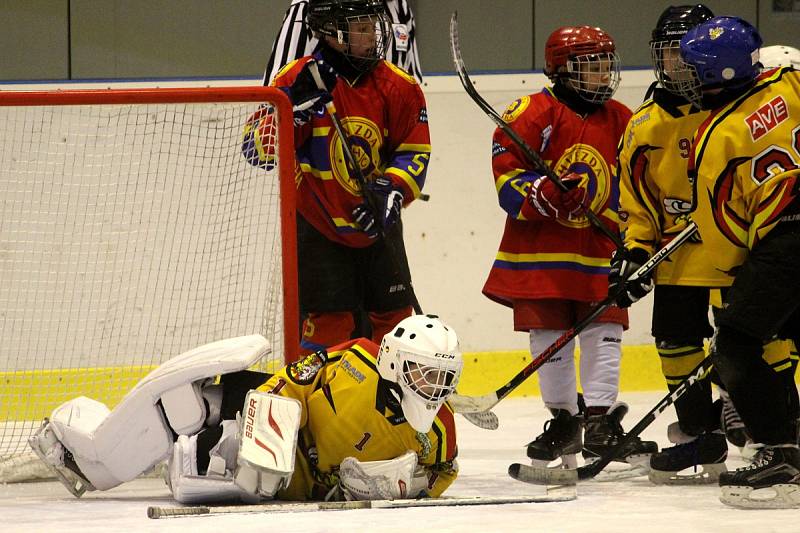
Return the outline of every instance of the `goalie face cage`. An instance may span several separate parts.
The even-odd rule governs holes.
[[[296,357],[298,336],[292,107],[282,92],[268,87],[26,92],[0,93],[0,381],[0,481],[4,480],[3,465],[28,452],[26,441],[44,417],[65,400],[82,395],[97,399],[112,408],[137,381],[158,364],[189,349],[215,340],[255,333],[265,335],[272,347],[271,360],[259,363],[266,372]],[[247,119],[263,102],[278,112],[261,141],[275,152],[278,164],[272,169],[251,166],[242,155],[242,132]]]

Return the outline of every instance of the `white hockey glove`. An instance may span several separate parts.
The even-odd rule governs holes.
[[[352,457],[345,458],[340,465],[338,492],[333,499],[359,500],[388,500],[412,498],[416,497],[427,488],[427,475],[423,467],[417,468],[417,456],[415,452],[409,450],[406,454],[390,460],[379,461],[361,462]]]

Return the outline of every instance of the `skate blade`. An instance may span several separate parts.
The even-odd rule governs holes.
[[[715,464],[697,465],[703,470],[689,474],[681,474],[682,471],[675,472],[650,469],[648,475],[649,480],[656,485],[696,485],[717,483],[720,473],[727,471],[726,463],[713,463]]]
[[[649,471],[649,455],[629,456],[626,463],[611,463],[593,478],[594,481],[601,482],[619,481],[637,477],[647,476]],[[598,458],[585,459],[585,464],[588,465],[596,461]],[[624,466],[616,466],[618,465],[626,465]]]
[[[724,504],[734,507],[748,509],[800,509],[800,484],[780,484],[760,489],[754,489],[748,486],[722,486],[720,500]]]
[[[531,466],[537,469],[577,469],[577,454],[567,454],[552,460],[531,459]]]
[[[46,451],[52,447],[52,440],[45,435],[45,433],[49,420],[45,418],[44,422],[37,432],[28,439],[29,446],[34,452],[67,489],[70,493],[79,498],[88,490],[94,490],[94,487],[87,481],[65,466],[53,464],[47,456]]]

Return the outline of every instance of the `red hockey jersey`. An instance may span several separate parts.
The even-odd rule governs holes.
[[[425,180],[431,149],[426,105],[423,94],[414,78],[390,63],[382,60],[372,71],[362,76],[352,85],[340,77],[332,93],[338,115],[363,174],[368,181],[384,175],[390,178],[395,186],[403,191],[405,205],[420,196]],[[374,243],[353,223],[352,210],[364,201],[358,183],[348,170],[342,150],[342,143],[328,114],[324,114],[295,129],[295,147],[297,163],[298,199],[298,212],[330,240],[352,247],[364,247]],[[274,77],[273,86],[290,87],[300,70],[312,57],[308,56],[288,64]]]
[[[497,256],[483,290],[486,296],[509,307],[517,299],[563,299],[588,302],[598,301],[607,297],[608,277],[613,243],[583,218],[573,221],[550,219],[527,220],[521,211],[532,183],[541,175],[518,147],[498,127],[493,136],[492,166],[499,203],[508,216]],[[503,118],[548,164],[560,177],[569,171],[587,176],[592,209],[612,231],[618,231],[617,215],[619,192],[615,165],[617,144],[631,115],[630,110],[614,99],[584,118],[557,99],[549,87],[540,93],[523,97],[515,101],[506,109]]]

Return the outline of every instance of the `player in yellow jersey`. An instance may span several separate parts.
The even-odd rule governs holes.
[[[713,17],[711,10],[702,4],[669,6],[661,15],[652,33],[651,52],[657,81],[649,99],[633,115],[621,140],[619,156],[620,191],[620,209],[626,252],[615,254],[609,291],[613,293],[620,282],[638,269],[657,250],[687,226],[692,204],[692,188],[687,178],[686,165],[694,132],[708,114],[689,102],[689,93],[694,87],[692,74],[680,57],[679,39],[692,27]],[[695,241],[683,245],[658,267],[655,277],[652,329],[668,388],[673,391],[705,357],[704,340],[714,334],[708,318],[710,287],[728,287],[733,278],[713,268],[702,247]],[[679,426],[670,428],[669,437],[676,445],[651,456],[649,478],[656,483],[702,483],[715,482],[720,472],[724,471],[727,448],[724,436],[720,430],[720,419],[713,403],[710,379],[704,378],[675,402]],[[616,303],[625,308],[635,302],[653,286],[650,278],[630,282]],[[689,474],[678,473],[693,467]]]
[[[440,496],[457,477],[455,423],[447,400],[458,383],[463,364],[456,333],[434,315],[416,315],[403,320],[383,338],[380,347],[364,337],[310,355],[272,375],[246,370],[269,352],[268,342],[258,334],[207,344],[169,360],[140,381],[112,412],[101,403],[81,396],[58,407],[30,441],[30,445],[76,497],[88,490],[106,490],[133,479],[168,457],[167,483],[175,499],[183,503],[235,501],[255,502],[266,499],[295,500],[390,499]]]
[[[692,214],[714,267],[736,277],[716,318],[717,331],[712,358],[717,371],[758,450],[753,465],[719,475],[723,502],[735,506],[800,508],[800,451],[797,440],[798,394],[791,373],[778,373],[762,358],[764,342],[776,337],[800,341],[800,154],[800,74],[789,67],[762,71],[757,52],[763,41],[754,27],[738,17],[716,17],[690,30],[681,40],[681,56],[693,70],[700,97],[695,102],[712,112],[696,133],[689,161],[689,176],[694,180],[696,209]]]

